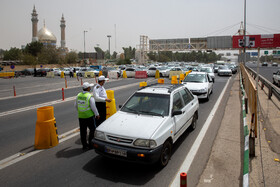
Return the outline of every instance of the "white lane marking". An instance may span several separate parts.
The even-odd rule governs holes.
[[[14,114],[20,112],[22,112],[35,109],[40,107],[53,105],[69,101],[71,101],[75,100],[76,96],[74,96],[72,97],[67,98],[63,101],[64,100],[58,100],[44,103],[36,105],[26,107],[12,110],[4,112],[2,112],[0,113],[0,117],[2,117],[8,115]],[[120,90],[124,88],[133,87],[131,86],[139,85],[139,83],[132,83],[134,84],[125,85],[110,89],[107,90],[113,90],[115,91]]]
[[[28,153],[17,153],[0,161],[0,170],[5,168],[16,163],[34,155],[44,150],[35,150]],[[73,129],[60,135],[59,136],[59,143],[61,143],[74,137],[78,135],[79,135],[79,128],[74,128],[76,129]],[[135,86],[133,85],[137,85],[140,83],[132,83],[134,84],[121,86],[119,87],[114,89],[110,89],[115,91],[118,90],[125,88]],[[57,101],[53,101],[59,103],[64,102],[59,100]],[[149,80],[151,81],[147,81],[147,82],[151,82],[154,80]],[[76,97],[75,95],[74,100]],[[69,100],[71,99],[69,98],[68,98]],[[0,115],[1,117],[1,112]],[[38,106],[37,104],[36,106]]]
[[[197,152],[206,133],[213,119],[224,94],[229,84],[229,80],[230,82],[231,78],[229,78],[226,84],[219,97],[209,115],[200,132],[192,146],[190,150],[180,168],[174,177],[172,182],[170,185],[171,187],[175,187],[180,186],[180,173],[183,172],[187,173],[192,163]]]
[[[42,151],[43,151],[43,149],[41,150],[34,150],[30,152],[26,153],[17,153],[0,161],[0,170],[5,168],[16,163],[34,155]],[[78,135],[79,135],[79,128],[78,128],[71,130],[60,135],[59,136],[59,143],[61,143],[74,137]]]

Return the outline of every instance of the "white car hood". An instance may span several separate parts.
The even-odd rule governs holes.
[[[190,82],[184,82],[186,83],[182,83],[190,90],[196,90],[205,89],[206,88],[207,90],[208,86],[208,83],[204,83]]]
[[[167,117],[158,116],[144,115],[140,115],[129,113],[119,111],[116,113],[101,124],[97,129],[98,130],[109,134],[127,137],[138,138],[150,139],[153,134],[158,128],[166,118]]]

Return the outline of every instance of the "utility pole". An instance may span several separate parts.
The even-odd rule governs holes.
[[[85,33],[89,31],[84,30],[84,47],[83,60],[85,63]]]
[[[109,55],[109,59],[111,59],[110,50],[110,41],[111,35],[107,35],[108,39],[108,45]]]

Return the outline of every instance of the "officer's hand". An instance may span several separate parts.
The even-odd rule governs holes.
[[[111,102],[113,100],[106,98],[105,101],[107,102]]]
[[[100,117],[100,115],[96,116],[96,119],[99,119]]]

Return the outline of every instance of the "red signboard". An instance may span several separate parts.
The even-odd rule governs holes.
[[[273,48],[280,47],[280,34],[265,34],[263,35],[246,35],[246,47],[249,48]],[[233,48],[243,48],[245,44],[244,37],[245,36],[239,35],[237,36],[233,36],[232,39]]]

